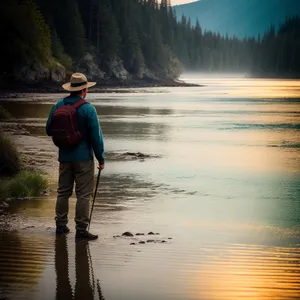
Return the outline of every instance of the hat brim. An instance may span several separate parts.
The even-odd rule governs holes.
[[[70,81],[69,83],[63,84],[62,87],[64,90],[71,92],[80,91],[84,89],[92,87],[96,85],[96,82],[88,82],[87,84],[80,86],[76,87],[72,87]]]

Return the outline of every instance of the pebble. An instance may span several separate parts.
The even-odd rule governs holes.
[[[18,198],[17,199],[17,200],[22,201],[30,200],[32,198],[28,197],[20,197]]]
[[[145,244],[145,241],[140,241],[139,244]]]
[[[147,240],[147,243],[155,243],[155,240]]]
[[[136,233],[136,236],[144,236],[146,234],[142,233]]]
[[[28,229],[35,228],[35,226],[31,225],[33,226],[28,226],[23,229]]]
[[[42,197],[43,196],[50,196],[51,190],[52,189],[48,188],[44,190],[41,192]]]
[[[6,202],[2,202],[0,205],[0,208],[6,208],[10,206],[6,203]]]
[[[133,237],[134,235],[130,232],[125,232],[121,235],[124,236],[129,237]]]
[[[135,245],[135,243],[130,243],[130,245]]]
[[[148,235],[160,235],[160,233],[155,233],[151,231],[151,232],[148,233]]]

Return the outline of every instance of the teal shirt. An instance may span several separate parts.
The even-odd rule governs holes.
[[[79,130],[86,132],[85,136],[77,147],[73,149],[59,148],[59,156],[58,161],[64,163],[68,163],[80,161],[84,161],[93,160],[93,152],[95,156],[100,164],[104,164],[105,157],[104,156],[104,145],[102,132],[95,107],[89,103],[84,105],[83,105],[77,109],[78,117],[78,122]],[[56,104],[52,109],[48,118],[46,126],[46,132],[48,136],[51,136],[51,121],[53,112],[59,107],[63,105],[72,105],[77,101],[81,99],[81,97],[67,97]]]

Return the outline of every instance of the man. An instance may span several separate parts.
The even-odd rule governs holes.
[[[52,109],[49,116],[46,127],[47,135],[52,137],[54,143],[59,149],[59,174],[58,193],[56,205],[56,234],[66,234],[71,230],[67,227],[68,219],[69,199],[73,191],[74,181],[76,185],[75,189],[77,198],[75,222],[76,222],[76,238],[89,239],[87,240],[97,239],[99,236],[89,233],[87,229],[89,222],[90,202],[90,198],[93,191],[94,175],[94,153],[99,164],[98,169],[104,170],[104,146],[102,133],[96,110],[92,105],[84,100],[88,92],[88,89],[96,84],[95,82],[88,82],[86,76],[80,73],[74,73],[71,77],[70,82],[61,86],[71,94],[56,104]]]

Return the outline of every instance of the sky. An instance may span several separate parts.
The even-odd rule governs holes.
[[[198,1],[196,0],[171,0],[171,4],[174,6],[175,5],[183,4]],[[159,1],[160,3],[160,0]]]
[[[174,5],[184,4],[187,3],[194,2],[197,0],[171,0],[171,4]]]

